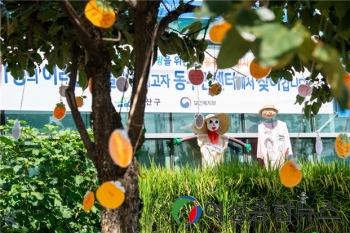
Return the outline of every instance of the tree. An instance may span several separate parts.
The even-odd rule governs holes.
[[[282,78],[290,80],[295,71],[302,71],[306,68],[312,71],[309,80],[314,81],[319,73],[331,80],[332,88],[327,85],[327,81],[318,88],[314,88],[311,100],[316,101],[304,108],[306,116],[317,113],[322,104],[333,100],[331,94],[345,107],[347,100],[347,92],[342,84],[344,71],[339,57],[347,67],[350,61],[348,55],[350,6],[347,2],[303,1],[260,1],[262,8],[257,7],[254,1],[204,1],[204,5],[196,12],[200,15],[211,15],[206,25],[196,22],[178,32],[167,28],[170,23],[176,21],[182,13],[195,11],[192,1],[185,3],[181,0],[176,9],[168,12],[167,16],[158,21],[157,16],[161,1],[111,1],[111,5],[117,12],[117,19],[113,27],[106,29],[95,27],[83,14],[87,1],[12,1],[4,1],[2,16],[3,25],[1,35],[3,42],[1,48],[3,61],[14,78],[23,78],[25,69],[32,76],[35,68],[46,59],[48,63],[47,68],[52,74],[55,64],[61,69],[66,68],[70,75],[69,87],[66,91],[66,97],[74,119],[89,156],[98,170],[98,178],[100,183],[113,180],[121,180],[126,190],[126,199],[123,205],[116,210],[101,209],[102,223],[102,232],[138,232],[139,197],[138,186],[138,169],[136,156],[128,168],[123,169],[113,163],[108,153],[108,139],[113,130],[125,128],[121,122],[121,117],[112,104],[110,94],[110,72],[119,77],[126,66],[133,73],[131,105],[128,122],[128,132],[135,155],[144,141],[143,128],[148,76],[152,59],[157,56],[158,47],[162,54],[177,54],[191,67],[196,62],[202,63],[208,43],[204,38],[197,38],[200,31],[204,30],[206,34],[212,19],[220,15],[234,26],[226,33],[217,61],[219,68],[233,67],[245,53],[251,50],[261,64],[275,68],[270,76],[276,82]],[[93,142],[87,132],[76,105],[74,92],[78,72],[80,86],[87,88],[88,77],[92,77],[92,114],[94,137]],[[312,41],[311,35],[319,36],[319,43]],[[296,102],[301,103],[305,100],[299,95]],[[287,13],[287,22],[283,21],[285,9]],[[315,15],[316,8],[322,13]],[[117,40],[119,31],[121,38]]]

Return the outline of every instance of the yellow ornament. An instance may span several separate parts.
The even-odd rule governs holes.
[[[115,209],[117,208],[124,202],[125,198],[125,190],[124,188],[119,181],[115,181],[117,182],[106,182],[101,185],[96,192],[96,197],[101,205],[106,208],[111,209]]]
[[[92,24],[98,27],[105,28],[110,28],[115,22],[116,18],[116,14],[112,7],[111,8],[110,3],[104,1],[98,0],[90,0],[87,4],[84,12],[87,19],[92,22]]]
[[[95,197],[93,192],[89,191],[88,190],[84,196],[83,203],[83,207],[85,211],[90,211],[93,206],[95,201]]]

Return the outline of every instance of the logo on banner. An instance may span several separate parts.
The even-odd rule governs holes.
[[[181,97],[180,104],[182,108],[189,108],[191,105],[191,99],[187,97],[183,97],[182,99]]]
[[[187,225],[189,225],[193,224],[198,221],[202,214],[202,209],[198,202],[194,197],[190,196],[182,196],[174,202],[172,209],[172,215],[175,220],[178,224],[181,224],[181,222],[179,218],[179,214],[183,208],[187,203],[194,203],[194,207],[191,208],[193,209],[189,212],[188,217],[188,221]]]

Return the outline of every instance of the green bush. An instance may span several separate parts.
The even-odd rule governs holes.
[[[0,232],[100,232],[100,217],[97,204],[89,214],[83,210],[82,205],[83,196],[88,189],[96,183],[96,172],[87,158],[83,144],[77,132],[69,130],[57,131],[57,127],[46,126],[49,136],[40,135],[38,130],[21,126],[21,138],[16,142],[9,137],[1,136],[0,147],[2,152],[0,162],[0,217]],[[5,134],[10,134],[12,129],[8,126],[0,126]],[[20,123],[25,126],[25,121]]]

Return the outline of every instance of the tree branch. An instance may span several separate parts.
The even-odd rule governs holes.
[[[65,92],[68,104],[71,110],[72,115],[77,128],[90,157],[94,162],[94,149],[95,147],[89,136],[82,118],[80,113],[77,107],[75,99],[75,86],[77,78],[78,62],[77,43],[75,40],[72,45],[70,53],[71,53],[71,57],[72,67],[70,75],[69,85]]]
[[[178,6],[176,9],[168,13],[165,17],[161,19],[159,25],[156,38],[156,42],[158,41],[161,36],[162,36],[169,24],[177,20],[181,14],[186,13],[193,12],[196,6],[191,5],[190,3],[194,2],[193,1],[189,1],[189,2],[183,5]]]
[[[58,0],[57,2],[61,7],[67,14],[73,24],[80,32],[84,34],[84,36],[89,37],[90,37],[90,35],[85,29],[82,25],[81,21],[80,21],[79,17],[71,5],[68,0]]]

